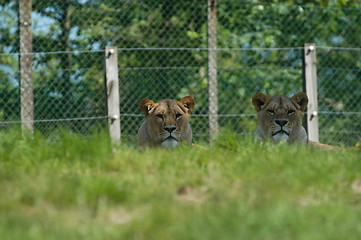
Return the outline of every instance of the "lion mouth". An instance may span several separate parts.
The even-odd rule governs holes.
[[[163,142],[168,140],[172,140],[179,141],[173,136],[171,135],[169,136],[163,140]]]
[[[287,134],[285,135],[289,136],[289,133],[286,131],[282,129],[272,134],[272,136],[274,136],[280,134]]]

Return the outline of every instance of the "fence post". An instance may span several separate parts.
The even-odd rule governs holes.
[[[208,81],[209,103],[209,128],[210,134],[209,139],[211,144],[215,139],[215,137],[218,131],[218,103],[217,80],[217,49],[216,51],[217,45],[217,15],[216,0],[208,0]]]
[[[19,58],[20,78],[20,92],[21,110],[22,132],[23,136],[26,136],[26,133],[30,133],[32,135],[34,131],[34,97],[33,93],[32,66],[32,20],[31,16],[32,10],[32,0],[19,0],[19,21],[20,43],[20,54]]]
[[[117,52],[117,48],[113,46],[107,46],[105,50],[105,82],[107,98],[107,112],[109,128],[109,132],[111,139],[114,144],[119,144],[121,136],[120,120],[119,97],[119,86],[118,69]]]
[[[304,46],[303,60],[304,78],[304,87],[309,100],[306,117],[307,120],[305,121],[309,140],[316,142],[319,142],[318,114],[318,103],[317,84],[317,80],[316,57],[316,45],[313,43],[306,43]]]

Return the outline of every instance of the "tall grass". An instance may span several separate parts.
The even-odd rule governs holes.
[[[361,235],[361,166],[360,150],[323,150],[299,146],[264,144],[260,145],[249,139],[238,139],[231,133],[222,134],[213,147],[202,148],[182,146],[173,150],[156,149],[140,151],[130,146],[119,146],[114,152],[106,134],[85,139],[67,134],[59,134],[54,141],[37,136],[30,140],[22,140],[16,130],[0,134],[0,239],[198,239],[358,239]]]

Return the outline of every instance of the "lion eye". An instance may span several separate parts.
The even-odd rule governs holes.
[[[176,114],[176,117],[177,119],[181,117],[183,115],[181,114]]]
[[[155,116],[158,117],[158,118],[163,120],[163,115],[159,114]]]
[[[293,110],[288,110],[288,115],[291,115],[295,113],[295,111]]]
[[[267,110],[267,112],[271,115],[275,115],[275,111],[273,110]]]

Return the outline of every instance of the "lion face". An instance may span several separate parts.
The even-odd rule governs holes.
[[[307,135],[305,130],[302,126],[302,118],[308,103],[308,96],[304,93],[299,93],[290,98],[283,96],[270,97],[262,93],[255,93],[252,99],[252,102],[257,112],[259,122],[256,135],[259,139],[264,140],[269,139],[276,142],[284,141],[291,142],[301,141],[303,142],[307,141]]]
[[[191,144],[192,138],[192,132],[189,123],[191,113],[195,104],[193,97],[187,96],[178,101],[173,99],[164,99],[156,103],[149,99],[145,98],[140,101],[139,106],[143,113],[146,117],[146,121],[143,123],[138,132],[138,145],[143,146],[162,146],[168,148],[177,146],[180,141],[185,141]]]

